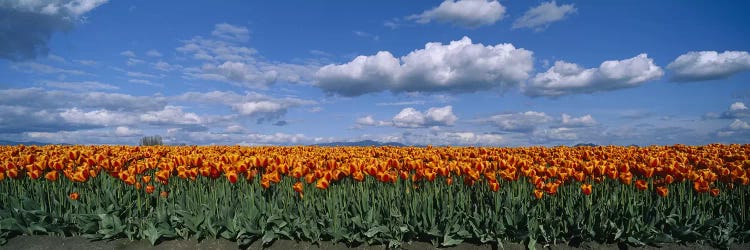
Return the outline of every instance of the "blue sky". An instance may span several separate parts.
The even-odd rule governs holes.
[[[161,135],[167,143],[267,145],[309,144],[336,141],[372,140],[410,144],[519,146],[588,143],[621,145],[739,143],[750,142],[750,30],[746,16],[750,5],[742,1],[504,1],[471,0],[423,1],[223,1],[211,4],[196,1],[0,0],[0,65],[0,140],[92,144],[136,144],[143,135]]]

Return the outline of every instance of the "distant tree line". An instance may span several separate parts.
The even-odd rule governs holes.
[[[141,139],[140,144],[142,146],[148,146],[159,145],[163,145],[162,137],[157,135],[155,136],[146,136]]]

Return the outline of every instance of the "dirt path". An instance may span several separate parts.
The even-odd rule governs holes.
[[[112,241],[96,241],[92,242],[82,237],[29,236],[18,236],[9,240],[7,244],[0,247],[0,249],[66,250],[78,250],[82,249],[89,250],[112,249],[125,250],[148,249],[170,250],[185,249],[203,249],[208,250],[231,249],[239,249],[236,243],[226,240],[207,239],[200,242],[193,240],[175,240],[165,241],[153,247],[148,241],[131,241],[127,239],[120,239]],[[272,249],[285,250],[330,249],[334,250],[341,249],[385,249],[385,246],[370,246],[364,245],[350,248],[343,244],[333,244],[329,242],[324,242],[320,245],[314,245],[304,242],[297,242],[289,240],[278,240],[265,249]],[[539,244],[536,249],[558,249],[562,250],[573,249],[600,249],[609,250],[620,249],[616,244],[609,244],[587,243],[579,247],[573,247],[566,245],[556,245],[545,247]],[[666,244],[659,248],[655,247],[644,247],[635,249],[685,250],[702,249],[715,249],[709,246],[690,244],[686,245]],[[470,250],[485,250],[494,249],[492,245],[461,244],[455,247],[450,247],[445,249]],[[432,244],[423,242],[413,242],[403,244],[402,249],[436,249]],[[525,249],[521,244],[505,243],[503,249],[518,250]],[[730,249],[750,249],[750,244],[735,245]],[[247,249],[263,249],[260,242],[256,242]]]

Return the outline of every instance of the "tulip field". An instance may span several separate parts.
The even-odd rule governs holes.
[[[637,246],[671,243],[693,242],[722,248],[750,241],[750,145],[711,144],[702,146],[683,145],[636,147],[609,146],[587,147],[341,147],[287,146],[260,147],[214,146],[0,146],[0,245],[15,235],[81,236],[94,240],[122,238],[149,240],[152,244],[171,239],[222,238],[235,241],[241,248],[257,241],[268,245],[281,238],[309,242],[331,241],[347,245],[374,244],[397,247],[412,241],[426,241],[438,246],[452,246],[464,242],[502,245],[509,242],[528,244],[573,244],[592,241]]]

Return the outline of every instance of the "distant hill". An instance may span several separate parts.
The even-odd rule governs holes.
[[[314,146],[322,146],[326,147],[341,146],[387,146],[404,147],[408,145],[396,142],[390,142],[384,143],[371,140],[362,140],[364,141],[348,142],[334,142],[326,143],[314,144]]]
[[[587,146],[594,147],[599,146],[593,143],[580,143],[575,145],[574,146],[574,147]]]

